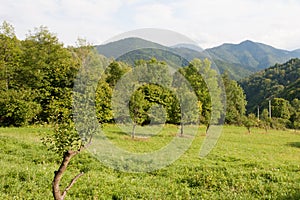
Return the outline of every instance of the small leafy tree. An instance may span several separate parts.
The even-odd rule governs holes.
[[[236,81],[232,80],[230,80],[228,73],[224,73],[222,77],[225,88],[226,96],[226,113],[225,122],[229,124],[232,124],[241,125],[241,120],[243,115],[244,117],[246,110],[246,105],[247,103],[245,95],[243,90]]]
[[[63,90],[66,92],[63,98],[57,96],[61,98],[50,100],[50,107],[54,112],[51,117],[51,120],[54,124],[54,133],[47,136],[41,141],[48,146],[48,149],[53,151],[63,158],[57,171],[55,171],[52,186],[53,195],[55,200],[63,200],[70,189],[75,183],[85,172],[78,173],[62,191],[60,187],[60,181],[72,158],[84,150],[91,143],[93,132],[94,134],[97,127],[96,120],[92,120],[90,108],[96,109],[94,108],[95,99],[94,95],[97,87],[96,81],[99,74],[95,71],[101,71],[104,64],[105,59],[93,51],[89,46],[85,47],[78,47],[74,53],[81,66],[80,80],[75,83],[77,83],[76,87],[74,86],[73,91],[67,90]],[[80,115],[84,116],[77,120],[79,114]],[[77,119],[76,123],[76,129],[75,126],[75,119]],[[75,82],[73,78],[70,82]]]
[[[78,154],[86,148],[91,142],[91,137],[88,143],[84,143],[79,136],[77,131],[76,131],[74,123],[70,119],[56,125],[54,130],[54,134],[43,138],[43,143],[48,146],[48,149],[54,151],[59,155],[63,157],[60,165],[57,171],[54,172],[54,178],[52,184],[52,189],[53,195],[55,200],[63,200],[66,196],[67,193],[70,189],[75,183],[85,172],[81,172],[74,177],[70,182],[68,186],[65,187],[65,189],[61,190],[60,185],[60,181],[70,162],[73,157]]]
[[[196,96],[193,92],[186,90],[184,91],[178,92],[181,94],[180,103],[181,111],[180,130],[180,136],[183,136],[184,132],[184,127],[186,124],[190,124],[195,123],[199,120],[200,110],[198,106],[199,106]]]
[[[179,71],[186,79],[190,84],[194,91],[201,105],[201,111],[200,122],[204,124],[208,127],[210,123],[213,124],[218,124],[218,122],[221,117],[224,107],[222,103],[222,93],[221,86],[219,83],[219,77],[217,73],[211,66],[211,62],[207,59],[202,60],[198,59],[193,59],[188,66],[180,69]],[[211,108],[213,104],[214,108]]]
[[[269,116],[268,110],[266,109],[264,109],[261,115],[261,119],[260,119],[259,124],[263,129],[264,127],[266,134],[271,125],[271,120]]]
[[[251,132],[251,128],[255,127],[256,125],[257,127],[257,121],[256,116],[252,113],[247,116],[249,117],[243,117],[243,122],[244,126],[247,128],[249,135]]]
[[[184,126],[187,124],[194,124],[199,121],[202,109],[202,105],[200,101],[198,99],[193,87],[189,85],[189,80],[185,80],[186,78],[181,73],[183,72],[178,72],[174,74],[173,86],[176,90],[176,92],[178,100],[178,104],[174,104],[178,107],[175,109],[179,110],[180,115],[180,119],[178,119],[180,124],[180,136],[183,136],[184,132]]]
[[[129,103],[129,107],[131,116],[133,123],[133,125],[131,137],[134,138],[135,136],[135,130],[137,125],[142,125],[146,120],[148,116],[146,110],[148,106],[146,105],[150,103],[146,101],[145,98],[144,94],[141,91],[137,90],[132,96],[132,97]]]

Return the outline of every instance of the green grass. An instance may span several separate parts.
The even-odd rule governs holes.
[[[261,129],[253,129],[252,134],[247,134],[247,130],[242,127],[225,126],[217,144],[210,154],[204,158],[199,158],[199,151],[204,138],[205,127],[201,127],[190,149],[176,161],[163,169],[147,173],[125,173],[114,170],[103,165],[86,152],[78,155],[71,163],[62,181],[63,187],[80,171],[86,171],[85,175],[79,179],[69,192],[66,199],[300,199],[300,134],[293,131],[284,131],[270,130],[267,134]],[[46,147],[41,144],[40,138],[52,130],[45,127],[32,127],[30,128],[0,128],[0,199],[52,199],[51,184],[54,172],[59,167],[59,159],[55,154],[48,152]],[[179,132],[174,126],[167,126],[160,134],[149,137],[138,138],[134,140],[130,139],[130,135],[123,134],[117,127],[110,125],[104,127],[107,136],[113,143],[129,151],[138,152],[148,152],[163,146]]]

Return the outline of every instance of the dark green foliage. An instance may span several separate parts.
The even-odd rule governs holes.
[[[291,103],[292,108],[291,111],[291,117],[290,119],[291,123],[291,127],[295,129],[295,130],[300,129],[300,100],[298,99],[294,99]]]
[[[273,120],[272,127],[277,127],[281,128],[286,127],[293,127],[296,118],[292,117],[294,108],[290,105],[293,99],[300,99],[299,93],[300,84],[299,86],[300,74],[300,59],[293,59],[288,62],[281,65],[277,64],[272,67],[257,73],[242,81],[241,80],[241,85],[245,91],[248,103],[247,106],[247,112],[256,112],[257,105],[262,109],[268,109],[269,101],[271,101],[272,117],[277,118]]]
[[[265,70],[259,72],[241,81],[241,85],[245,92],[248,101],[247,108],[248,112],[254,112],[258,105],[261,107],[267,108],[268,104],[268,100],[276,97],[285,99],[291,101],[296,98],[300,99],[300,87],[299,83],[300,77],[300,59],[293,59],[282,65],[276,64],[276,65]]]
[[[59,98],[63,98],[65,88],[72,88],[72,83],[77,71],[77,67],[70,51],[62,46],[64,44],[59,43],[57,37],[50,33],[44,26],[39,29],[37,29],[22,42],[23,55],[22,60],[22,64],[17,71],[18,88],[30,88],[37,91],[40,95],[34,100],[41,104],[43,110],[40,116],[39,116],[42,121],[46,121],[50,118],[47,113],[48,107],[53,97]]]
[[[105,79],[106,81],[112,89],[114,87],[124,74],[130,70],[130,67],[120,62],[114,61],[106,68],[105,72],[106,76]]]
[[[272,114],[271,127],[281,129],[286,127],[293,128],[298,127],[297,108],[296,103],[292,104],[291,102],[295,99],[299,99],[300,89],[300,59],[293,59],[288,62],[281,65],[277,64],[270,68],[263,71],[257,73],[240,82],[245,91],[248,103],[247,108],[249,112],[254,112],[257,106],[263,109],[268,108],[269,100],[271,101],[271,108]]]
[[[286,119],[287,121],[290,117],[290,109],[291,105],[290,105],[289,101],[286,100],[282,98],[275,98],[270,102],[272,102],[271,105],[272,113],[272,117]]]

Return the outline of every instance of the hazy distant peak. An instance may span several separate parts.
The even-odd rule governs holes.
[[[170,47],[172,48],[185,48],[200,52],[204,51],[203,50],[202,48],[194,44],[182,43],[177,44]]]

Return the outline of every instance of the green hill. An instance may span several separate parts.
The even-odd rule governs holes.
[[[134,65],[135,61],[140,60],[149,60],[154,57],[158,60],[163,61],[164,61],[169,65],[174,68],[176,68],[186,66],[189,64],[189,61],[183,57],[170,51],[160,49],[150,48],[146,48],[144,49],[140,49],[132,51],[129,52],[117,58],[116,60],[125,62],[130,65]]]
[[[240,82],[245,92],[248,103],[247,109],[251,112],[259,105],[266,105],[267,101],[275,97],[279,97],[291,101],[295,98],[300,99],[300,59],[293,59],[283,64],[277,64],[269,68],[256,73],[245,79]]]
[[[103,55],[109,58],[112,57],[116,59],[121,56],[125,54],[134,50],[148,48],[167,50],[169,48],[162,45],[153,42],[138,38],[126,38],[120,40],[108,43],[103,45],[99,45],[95,46],[98,52]]]

